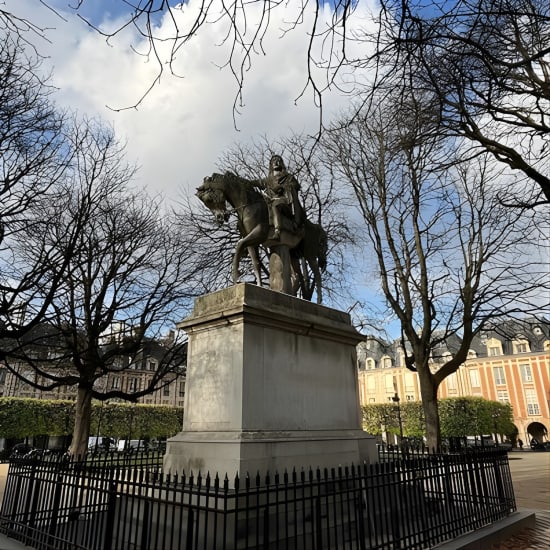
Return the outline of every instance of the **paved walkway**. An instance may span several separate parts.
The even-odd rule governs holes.
[[[536,523],[534,528],[526,528],[517,534],[489,547],[472,545],[468,548],[483,550],[548,550],[550,546],[550,452],[535,452],[527,451],[515,451],[509,454],[511,471],[516,499],[517,509],[526,509],[534,511],[536,515]],[[29,548],[0,534],[0,550],[24,550]],[[0,464],[0,500],[3,495],[7,466]]]
[[[517,508],[533,510],[536,515],[536,523],[534,528],[526,528],[516,535],[509,538],[499,544],[493,544],[489,550],[548,550],[550,546],[550,452],[517,451],[509,454]]]

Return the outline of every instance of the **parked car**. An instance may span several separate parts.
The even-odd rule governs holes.
[[[14,446],[11,451],[10,458],[20,458],[26,456],[34,450],[29,444],[25,443],[21,443],[14,445]]]
[[[145,450],[146,446],[144,440],[119,440],[117,446],[117,451],[120,452],[131,453]]]
[[[530,443],[531,449],[534,451],[550,451],[550,441],[544,442],[539,442],[536,438],[532,438]]]
[[[26,443],[19,443],[13,447],[10,455],[10,459],[14,459],[23,458],[27,459],[36,458],[43,456],[51,452],[47,449],[38,449],[34,448]]]
[[[116,443],[115,439],[109,437],[97,436],[93,436],[88,438],[88,450],[92,452],[105,452],[114,451],[116,448]]]
[[[496,443],[491,435],[484,435],[482,436],[467,436],[466,441],[467,439],[467,447],[495,447]]]

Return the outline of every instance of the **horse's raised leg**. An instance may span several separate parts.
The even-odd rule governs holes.
[[[242,253],[242,247],[239,247],[239,242],[238,244],[233,258],[232,267],[232,275],[233,283],[236,284],[239,282],[240,276],[239,266]]]
[[[243,253],[244,248],[254,247],[263,242],[267,233],[268,227],[263,224],[258,224],[244,237],[237,242],[235,253],[233,258],[232,269],[232,276],[234,284],[238,283],[240,275],[239,268],[240,259]]]

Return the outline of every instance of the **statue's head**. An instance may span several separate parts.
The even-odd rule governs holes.
[[[270,162],[269,171],[270,175],[275,175],[282,174],[286,173],[286,168],[283,160],[280,155],[272,155]]]

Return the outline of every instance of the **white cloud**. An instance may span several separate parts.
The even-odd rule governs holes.
[[[177,198],[179,191],[192,193],[203,177],[215,170],[216,159],[235,141],[244,142],[259,135],[266,135],[274,139],[293,131],[315,131],[318,123],[318,112],[313,104],[311,93],[296,101],[306,82],[306,26],[301,26],[281,38],[280,25],[273,18],[279,16],[289,20],[292,6],[273,12],[270,30],[264,42],[265,53],[253,56],[251,70],[246,74],[243,98],[244,106],[237,118],[238,131],[233,127],[233,103],[238,89],[229,69],[218,67],[227,61],[228,45],[221,46],[225,30],[219,25],[207,25],[177,55],[175,70],[183,78],[177,78],[167,71],[138,108],[113,113],[107,106],[116,108],[133,106],[155,78],[158,68],[154,60],[147,60],[131,51],[129,44],[141,48],[135,34],[116,37],[111,46],[98,34],[72,15],[66,13],[67,22],[63,21],[34,0],[7,0],[7,8],[30,18],[34,23],[53,28],[46,33],[52,44],[40,43],[39,50],[49,56],[46,65],[53,67],[53,82],[60,88],[57,100],[60,105],[76,109],[83,114],[100,116],[113,124],[120,138],[127,140],[129,159],[134,160],[141,166],[138,180],[153,193],[161,192],[169,198]],[[338,109],[350,100],[342,95],[332,94],[324,98],[327,111]],[[194,9],[198,2],[190,0],[189,9]]]

